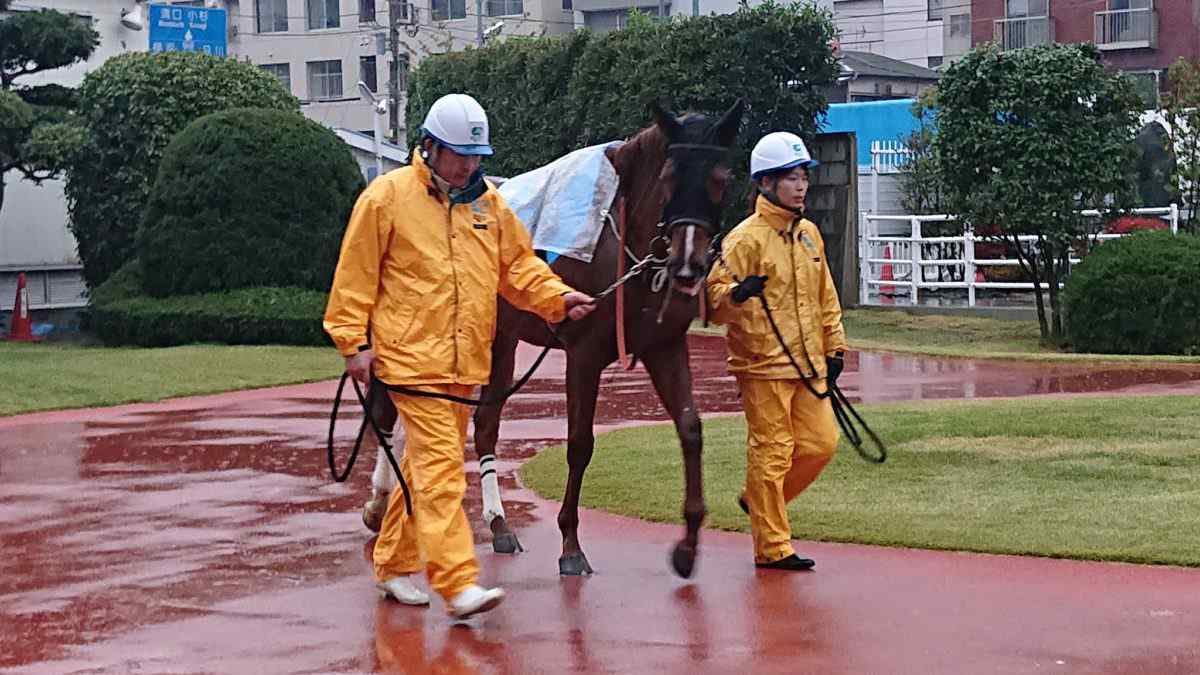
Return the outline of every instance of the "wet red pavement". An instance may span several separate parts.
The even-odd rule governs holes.
[[[370,543],[357,518],[370,470],[360,466],[349,486],[328,484],[322,444],[332,384],[325,383],[100,410],[43,413],[0,421],[0,673],[329,673],[384,672],[505,673],[614,672],[817,673],[1200,673],[1200,570],[1077,562],[806,543],[820,570],[806,576],[754,571],[746,535],[705,532],[697,577],[685,583],[669,574],[665,556],[680,529],[585,511],[581,531],[597,576],[565,580],[557,577],[556,507],[515,485],[515,460],[562,438],[561,359],[554,358],[511,405],[502,433],[502,480],[511,518],[529,552],[509,559],[481,548],[485,579],[511,591],[507,603],[469,628],[450,628],[438,602],[429,610],[407,608],[376,600],[366,556]],[[851,359],[845,389],[865,401],[1077,393],[1200,393],[1200,367],[1151,368],[974,362],[864,353]],[[598,417],[607,426],[663,418],[643,375],[614,372],[605,380]],[[737,410],[716,339],[696,339],[693,346],[699,407],[708,413]]]

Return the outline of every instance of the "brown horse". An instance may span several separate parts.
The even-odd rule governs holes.
[[[718,120],[692,114],[677,119],[654,105],[655,123],[622,145],[606,151],[619,177],[613,220],[604,229],[590,263],[560,256],[551,266],[572,287],[597,296],[616,282],[620,255],[627,270],[651,255],[644,272],[623,283],[624,329],[628,352],[643,364],[676,427],[684,453],[686,536],[673,549],[672,564],[677,573],[688,578],[694,569],[699,527],[706,513],[701,480],[702,427],[694,404],[686,339],[689,327],[697,315],[709,262],[709,248],[719,229],[719,219],[731,175],[725,161],[739,129],[743,106],[740,100]],[[608,295],[584,321],[563,325],[555,336],[540,318],[520,311],[500,299],[490,382],[482,389],[480,398],[490,400],[511,387],[518,341],[564,348],[567,354],[568,441],[568,483],[558,521],[564,539],[559,573],[575,576],[592,572],[578,539],[578,505],[583,476],[593,453],[593,422],[601,372],[618,358],[616,295]],[[502,404],[480,406],[475,413],[475,448],[485,475],[498,440]],[[364,522],[376,531],[395,481],[384,455],[380,451],[373,480],[373,495],[364,508]],[[484,506],[497,552],[515,553],[521,547],[505,520],[498,493],[484,489]],[[397,416],[384,389],[378,384],[372,412],[382,428],[391,429]],[[398,428],[396,446],[402,449],[403,439]]]
[[[720,216],[730,176],[726,158],[739,129],[743,106],[740,100],[717,121],[697,114],[677,118],[654,106],[655,123],[623,145],[606,151],[619,177],[614,210],[618,227],[605,228],[590,263],[560,256],[551,266],[570,286],[595,296],[617,280],[619,256],[626,256],[624,268],[629,269],[647,256],[662,256],[659,268],[653,266],[624,284],[624,330],[628,352],[643,364],[677,430],[683,452],[686,485],[683,511],[686,535],[675,547],[671,559],[675,572],[687,578],[693,571],[698,542],[698,531],[706,512],[701,480],[701,423],[694,403],[686,337],[702,300],[710,244],[719,231]],[[565,345],[568,410],[568,479],[558,522],[563,538],[560,574],[579,575],[593,572],[578,540],[578,507],[583,476],[593,454],[593,422],[601,372],[618,358],[616,297],[610,294],[584,321],[564,325],[555,339],[541,320],[500,300],[490,382],[480,393],[484,399],[511,386],[517,343]],[[482,458],[495,452],[502,409],[498,406],[480,406],[474,415],[476,451]],[[513,536],[501,517],[490,523],[497,541]],[[618,226],[624,229],[625,251],[619,242]]]

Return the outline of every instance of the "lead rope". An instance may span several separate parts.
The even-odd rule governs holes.
[[[817,399],[829,399],[839,426],[859,456],[869,462],[878,464],[885,463],[887,456],[887,449],[881,439],[867,424],[835,382],[828,380],[826,392],[818,392],[803,369],[793,356],[774,318],[763,292],[755,295],[759,300],[774,334],[784,353],[806,387]],[[714,243],[715,258],[739,285],[742,280],[734,273],[725,260],[722,248],[723,240],[719,240]],[[863,438],[855,426],[856,422],[878,450],[873,455],[863,447]],[[815,378],[816,369],[805,348],[804,357]],[[803,327],[798,325],[802,347],[804,343]]]

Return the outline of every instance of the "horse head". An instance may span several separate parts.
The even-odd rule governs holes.
[[[709,247],[720,231],[720,218],[730,181],[729,152],[736,139],[745,103],[739,100],[717,120],[694,113],[677,118],[655,104],[653,110],[656,125],[666,138],[666,158],[658,178],[660,202],[662,206],[659,236],[668,241],[667,270],[674,288],[690,295],[698,294],[707,273]]]

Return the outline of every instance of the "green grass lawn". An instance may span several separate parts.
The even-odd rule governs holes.
[[[1074,558],[1200,566],[1200,400],[1192,397],[1139,397],[1135,398],[932,403],[861,407],[861,412],[890,445],[891,456],[885,465],[867,465],[846,444],[818,481],[790,505],[793,535],[801,539]],[[599,437],[583,491],[583,505],[655,521],[681,522],[682,478],[679,445],[670,426],[615,431]],[[749,532],[749,522],[734,503],[745,477],[744,421],[738,416],[705,421],[705,485],[710,527]],[[523,481],[544,497],[561,499],[566,472],[564,448],[546,449],[522,468]]]
[[[855,309],[844,311],[844,324],[850,344],[857,349],[927,354],[936,356],[1031,360],[1036,361],[1107,361],[1181,363],[1200,363],[1200,357],[1106,355],[1066,352],[1041,345],[1037,321],[1007,320],[968,316],[918,315],[896,310]],[[723,335],[723,328],[714,326],[705,329],[697,325],[695,332]]]
[[[263,347],[207,345],[154,349],[92,347],[58,343],[28,344],[0,342],[0,416],[40,410],[111,405],[132,402],[153,401],[174,397],[320,380],[338,377],[344,363],[333,348],[267,346]]]

